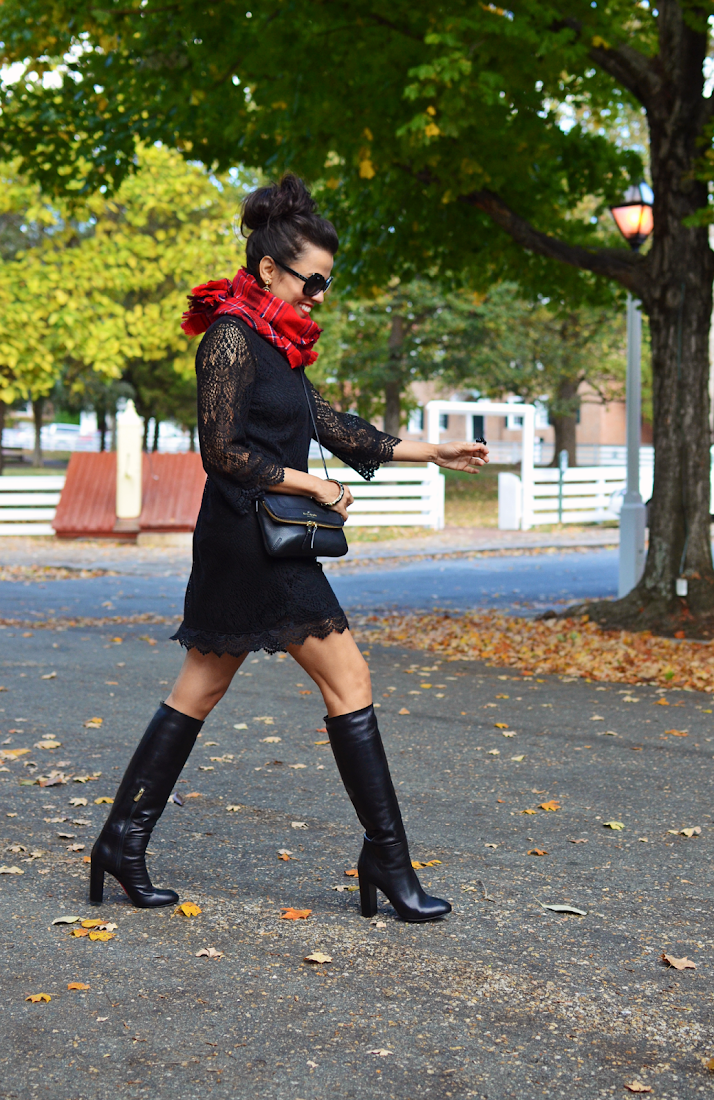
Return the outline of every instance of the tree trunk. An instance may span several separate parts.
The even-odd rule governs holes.
[[[574,412],[550,414],[549,420],[555,431],[555,452],[550,466],[558,468],[559,462],[559,455],[562,450],[567,450],[569,466],[573,467],[577,465],[576,443],[576,431],[577,417]],[[558,386],[555,403],[557,408],[564,409],[571,409],[578,404],[577,398],[579,386],[579,379],[561,379]]]
[[[154,426],[152,448],[152,452],[157,454],[159,447],[159,434],[160,422],[156,416],[154,419]]]
[[[32,464],[33,468],[42,468],[44,464],[42,451],[41,434],[43,419],[43,412],[46,398],[42,397],[32,401],[32,405],[34,426],[34,447]]]
[[[399,436],[401,424],[401,397],[403,385],[403,364],[404,320],[401,315],[394,313],[388,342],[389,356],[389,365],[388,378],[384,387],[385,402],[384,419],[384,432],[394,436]]]
[[[106,407],[96,409],[97,425],[100,435],[100,452],[106,452],[107,415]]]
[[[5,402],[0,401],[0,476],[2,476],[4,469],[4,459],[2,446],[4,427],[5,426],[6,406]]]

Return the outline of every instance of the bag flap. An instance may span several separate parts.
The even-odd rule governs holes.
[[[262,503],[275,518],[283,522],[292,523],[316,523],[320,525],[335,528],[343,528],[344,520],[340,514],[313,501],[303,496],[296,495],[271,493],[266,495]]]

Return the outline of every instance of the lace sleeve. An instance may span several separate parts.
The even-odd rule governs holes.
[[[266,489],[284,481],[284,468],[247,446],[245,426],[249,411],[256,370],[256,363],[245,336],[239,325],[227,320],[215,323],[204,337],[198,350],[196,361],[198,389],[198,424],[200,445],[204,468],[217,484],[232,507],[240,514],[247,512],[254,500],[262,495]]]
[[[384,433],[357,415],[338,412],[309,384],[315,404],[316,421],[322,445],[367,480],[372,478],[380,465],[392,461],[394,448],[400,442],[398,438]]]

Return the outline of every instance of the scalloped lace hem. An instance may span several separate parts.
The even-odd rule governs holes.
[[[256,633],[224,634],[189,628],[182,624],[170,640],[176,640],[187,649],[197,648],[203,655],[212,652],[220,657],[225,653],[238,657],[247,652],[263,650],[269,653],[287,652],[289,645],[302,645],[308,637],[324,638],[334,632],[342,633],[350,627],[344,612],[340,612],[314,621],[299,624],[293,623],[275,630]]]

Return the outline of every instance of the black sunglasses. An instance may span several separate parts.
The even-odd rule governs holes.
[[[279,261],[275,261],[282,269],[299,279],[305,284],[304,288],[304,292],[308,297],[312,297],[321,292],[327,292],[333,281],[333,276],[326,278],[321,273],[314,273],[308,276],[302,275],[292,269]]]

